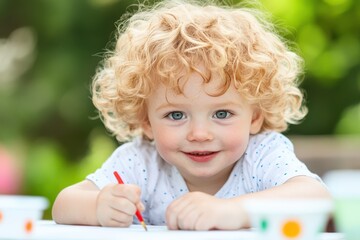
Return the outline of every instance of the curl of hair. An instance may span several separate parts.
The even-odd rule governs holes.
[[[115,48],[104,60],[103,64],[98,70],[93,79],[92,91],[93,103],[97,108],[106,127],[116,136],[119,141],[125,141],[142,132],[141,126],[146,119],[146,109],[145,100],[159,84],[164,84],[178,93],[182,93],[182,87],[179,83],[179,77],[186,72],[199,71],[195,68],[201,62],[210,73],[215,72],[221,76],[223,89],[219,89],[220,94],[226,91],[231,83],[251,104],[257,104],[264,114],[264,123],[261,130],[285,131],[289,124],[296,124],[306,115],[307,110],[303,103],[303,94],[298,87],[303,63],[301,58],[287,46],[285,41],[276,33],[275,29],[260,12],[253,9],[242,7],[233,8],[206,3],[199,3],[179,1],[166,1],[147,9],[140,7],[138,11],[125,21],[118,25],[118,35]],[[205,82],[214,81],[207,77]]]

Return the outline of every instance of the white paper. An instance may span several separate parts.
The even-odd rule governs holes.
[[[127,228],[116,228],[91,226],[65,225],[57,224],[52,221],[45,221],[43,220],[36,223],[35,230],[31,237],[26,239],[49,240],[118,240],[195,240],[257,240],[258,236],[256,232],[251,230],[225,231],[220,231],[216,230],[212,231],[175,231],[169,230],[164,226],[155,226],[147,225],[148,231],[146,232],[141,225],[133,225]],[[321,235],[320,240],[343,240],[342,234],[332,233],[325,233]]]
[[[47,240],[53,240],[57,239],[66,240],[80,240],[84,239],[89,240],[115,240],[119,239],[124,240],[148,240],[152,239],[159,240],[199,240],[203,239],[210,240],[255,240],[257,236],[255,232],[249,230],[229,231],[172,231],[167,229],[166,226],[155,226],[147,225],[148,231],[145,231],[141,225],[133,225],[127,228],[117,228],[103,227],[89,226],[67,225],[63,225],[57,224],[52,221],[40,221],[36,223],[36,228],[30,239]]]

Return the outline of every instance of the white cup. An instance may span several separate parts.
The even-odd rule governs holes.
[[[33,235],[36,230],[36,221],[41,219],[44,211],[48,206],[48,201],[46,198],[38,196],[31,196],[9,195],[0,195],[0,239],[7,238],[21,239],[29,237]]]
[[[259,239],[268,240],[276,239],[277,240],[309,240],[318,239],[320,233],[324,231],[327,222],[332,209],[333,204],[331,200],[317,199],[254,199],[245,201],[245,208],[249,215],[252,225],[258,233]]]

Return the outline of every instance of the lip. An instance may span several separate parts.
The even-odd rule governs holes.
[[[203,151],[197,151],[195,152],[185,152],[185,155],[190,159],[195,162],[201,163],[205,163],[211,161],[218,153],[219,152]]]

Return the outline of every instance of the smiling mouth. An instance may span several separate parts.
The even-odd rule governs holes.
[[[217,154],[219,152],[202,151],[200,152],[187,152],[184,154],[193,161],[202,163],[211,161]]]

